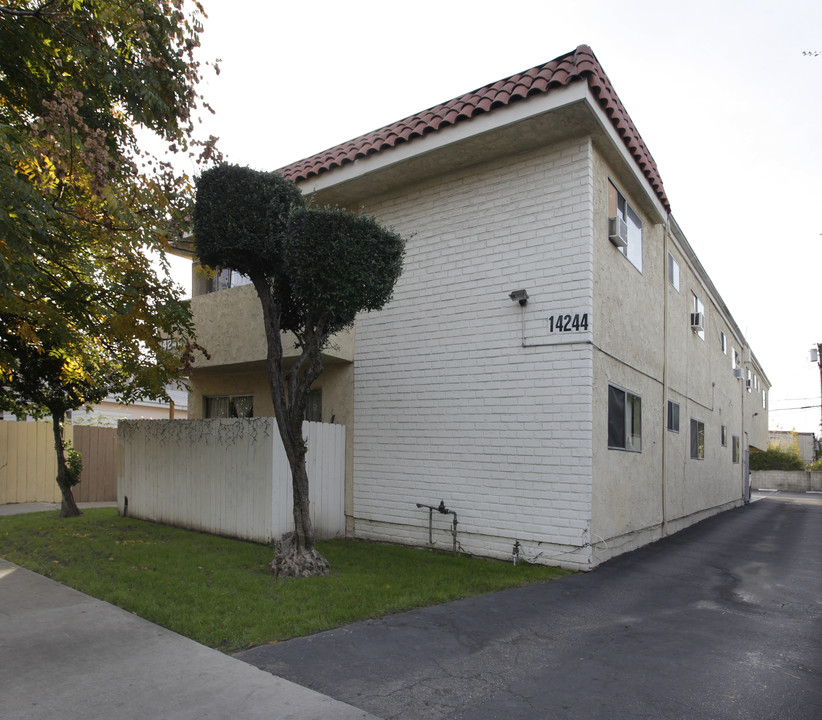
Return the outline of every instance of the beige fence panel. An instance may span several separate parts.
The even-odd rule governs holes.
[[[310,516],[317,539],[326,539],[345,535],[344,499],[345,467],[345,425],[304,422],[302,435],[307,439],[308,451],[306,462],[309,481]],[[275,511],[278,527],[285,530],[274,537],[294,530],[292,475],[282,443],[278,441],[275,447],[275,476],[278,480],[274,487],[278,495]]]
[[[0,420],[0,504],[34,502],[59,502],[62,498],[56,482],[57,467],[53,433],[51,422],[21,422]],[[73,439],[73,429],[71,425],[66,425],[64,435],[66,439]]]
[[[120,463],[118,474],[118,505],[130,516],[261,542],[269,542],[293,528],[290,498],[290,479],[274,418],[170,421],[120,421],[118,428]],[[329,502],[329,509],[320,511],[324,501],[318,502],[315,510],[318,537],[326,537],[344,533],[344,427],[306,422],[304,432],[309,438],[309,463],[316,463],[317,454],[323,455],[316,474],[310,477],[312,499],[338,494],[342,500]],[[338,517],[333,517],[332,507],[337,509]]]
[[[74,425],[74,447],[82,454],[83,470],[80,481],[73,491],[76,502],[92,502],[113,501],[117,500],[117,428]]]

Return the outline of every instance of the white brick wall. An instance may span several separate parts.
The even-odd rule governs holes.
[[[459,541],[467,552],[508,557],[515,538],[525,544],[524,555],[576,567],[587,565],[591,500],[592,359],[588,333],[567,337],[548,336],[545,323],[550,312],[592,312],[592,150],[583,139],[439,179],[370,205],[368,209],[409,238],[405,270],[387,309],[358,318],[355,387],[354,512],[358,536],[415,543],[428,542],[428,516],[415,503],[438,504],[440,500],[459,514]],[[507,297],[511,290],[526,288],[531,298],[524,311]],[[444,547],[451,547],[449,531],[441,539]],[[447,526],[451,518],[440,515],[440,525]]]

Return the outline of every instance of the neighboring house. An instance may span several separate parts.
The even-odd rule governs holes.
[[[74,425],[89,425],[105,427],[116,427],[119,419],[187,419],[188,391],[168,386],[167,391],[174,405],[164,401],[146,400],[139,400],[127,405],[120,404],[114,396],[107,396],[102,402],[92,406],[90,410],[83,408],[68,413],[68,418]],[[17,420],[16,416],[10,413],[0,411],[0,419],[11,420]]]
[[[427,508],[441,503],[458,514],[458,544],[467,553],[508,558],[516,540],[525,560],[584,570],[746,500],[748,448],[767,446],[767,377],[672,215],[656,164],[590,48],[582,45],[573,52],[281,169],[318,203],[364,209],[409,239],[404,272],[385,310],[359,316],[356,327],[327,352],[318,410],[323,420],[347,424],[349,445],[346,506],[349,535],[425,546],[429,537]],[[211,352],[211,360],[198,360],[191,377],[190,416],[206,416],[225,397],[230,414],[270,415],[261,314],[253,288],[246,284],[206,295],[206,279],[195,280],[193,307],[199,341]],[[437,545],[450,548],[451,516],[434,515]]]
[[[771,430],[769,433],[769,444],[778,446],[785,449],[789,449],[793,445],[795,440],[800,452],[803,461],[807,464],[813,463],[816,455],[816,439],[813,433],[803,433],[791,431],[785,431]]]
[[[138,400],[127,405],[120,404],[115,397],[109,396],[90,410],[82,409],[77,410],[72,413],[72,423],[80,425],[94,425],[110,427],[116,427],[119,420],[124,419],[188,419],[188,391],[172,387],[166,387],[167,392],[173,403],[157,400]]]

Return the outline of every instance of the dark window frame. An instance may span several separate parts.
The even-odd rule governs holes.
[[[680,404],[672,400],[668,400],[667,409],[667,419],[666,426],[668,431],[679,433],[680,431]]]
[[[699,459],[701,460],[705,458],[705,423],[695,418],[691,418],[690,423],[690,455],[691,459]]]
[[[642,448],[641,396],[626,389],[609,383],[608,390],[608,448],[640,453]]]

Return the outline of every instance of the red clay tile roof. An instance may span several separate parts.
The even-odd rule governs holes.
[[[581,45],[574,51],[559,57],[545,64],[496,82],[334,147],[280,169],[282,176],[294,181],[302,181],[403,143],[535,95],[548,93],[554,88],[566,86],[580,80],[585,80],[665,208],[671,210],[656,164],[604,71],[589,46]]]

